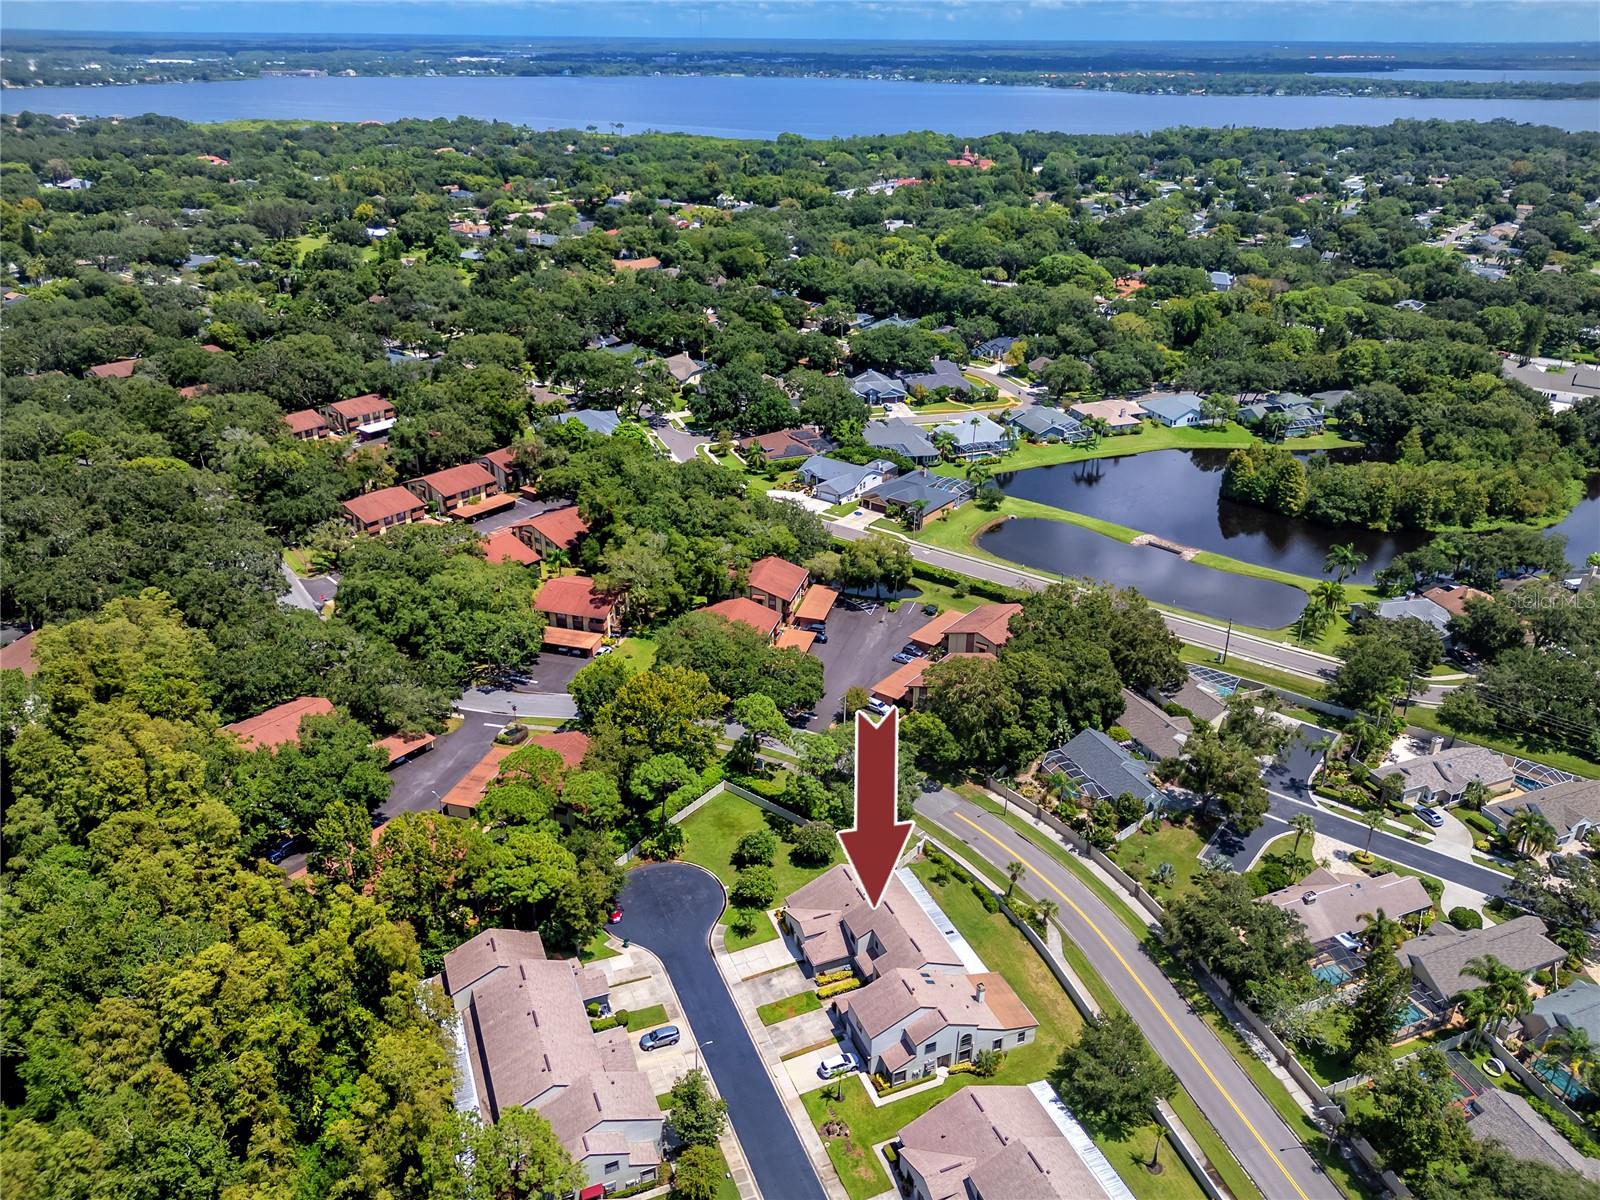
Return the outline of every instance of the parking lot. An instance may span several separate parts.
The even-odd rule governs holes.
[[[824,729],[835,720],[847,689],[858,685],[869,689],[898,667],[891,659],[907,642],[911,633],[929,620],[916,602],[905,602],[893,613],[880,604],[871,612],[850,611],[841,604],[835,607],[826,624],[829,642],[813,644],[811,653],[823,663],[825,692],[809,728]]]

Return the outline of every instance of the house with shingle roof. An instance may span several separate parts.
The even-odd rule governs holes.
[[[948,360],[935,358],[931,360],[928,371],[902,374],[900,378],[907,396],[920,389],[927,392],[945,391],[970,392],[974,386],[958,365]]]
[[[1474,930],[1459,930],[1445,922],[1437,922],[1424,934],[1403,943],[1396,952],[1402,964],[1438,999],[1448,1003],[1471,989],[1482,985],[1482,981],[1466,972],[1467,965],[1478,957],[1491,957],[1527,977],[1566,961],[1567,951],[1547,938],[1545,923],[1536,916],[1524,915],[1503,923]]]
[[[905,521],[911,529],[919,528],[928,521],[953,510],[972,498],[976,490],[971,483],[921,470],[889,480],[869,490],[860,497],[862,506],[870,510],[893,515]]]
[[[943,641],[947,653],[997,653],[1010,637],[1009,623],[1022,609],[1022,605],[1015,603],[990,603],[981,605],[966,613],[946,627]]]
[[[811,486],[815,497],[830,504],[846,503],[857,499],[867,491],[880,484],[892,475],[895,469],[893,463],[880,459],[864,465],[848,463],[821,455],[813,455],[802,464],[799,471],[801,481]]]
[[[938,447],[934,445],[921,427],[901,419],[868,421],[863,430],[863,439],[868,445],[877,449],[891,451],[920,465],[933,465],[942,458]]]
[[[1129,754],[1102,731],[1086,728],[1062,746],[1044,756],[1038,771],[1046,779],[1059,772],[1064,773],[1083,795],[1092,800],[1106,799],[1115,800],[1126,792],[1140,799],[1148,809],[1155,806],[1162,794],[1148,779],[1147,764]]]
[[[1365,930],[1368,916],[1381,910],[1388,918],[1398,921],[1430,910],[1433,902],[1418,878],[1390,872],[1373,878],[1359,872],[1338,872],[1320,867],[1296,883],[1258,898],[1260,902],[1294,913],[1303,923],[1308,941],[1317,946],[1340,937],[1359,938]]]
[[[668,372],[680,386],[691,387],[698,383],[707,369],[707,363],[692,357],[686,352],[681,352],[666,359],[664,364]]]
[[[452,514],[465,507],[499,494],[500,490],[494,475],[479,462],[471,462],[431,473],[409,481],[405,486],[427,504],[445,514]]]
[[[376,393],[368,393],[363,395],[326,404],[321,410],[331,426],[343,436],[365,431],[382,432],[378,427],[393,423],[397,414],[393,404]]]
[[[1088,440],[1092,434],[1077,418],[1061,410],[1042,406],[1031,406],[1010,410],[1001,418],[1020,430],[1030,441],[1075,443]]]
[[[1600,1044],[1600,985],[1587,978],[1579,977],[1566,987],[1547,994],[1534,1002],[1530,1010],[1521,1017],[1525,1038],[1539,1045],[1564,1030],[1582,1030],[1594,1044]]]
[[[936,971],[903,967],[883,972],[861,989],[836,997],[832,1006],[839,1014],[848,1040],[854,1045],[867,1069],[896,1083],[974,1059],[979,1051],[1012,1049],[1034,1040],[1038,1023],[1002,975],[994,972]]]
[[[1145,411],[1138,403],[1119,399],[1108,399],[1099,401],[1082,402],[1072,405],[1069,410],[1073,416],[1084,422],[1094,419],[1104,420],[1112,433],[1129,433],[1139,430]]]
[[[1448,805],[1459,802],[1472,781],[1483,782],[1492,796],[1513,786],[1515,774],[1503,755],[1484,747],[1467,744],[1435,753],[1403,760],[1374,770],[1372,775],[1380,780],[1396,774],[1403,780],[1402,801],[1407,804]]]
[[[704,607],[695,611],[714,615],[734,623],[746,625],[769,640],[774,637],[781,618],[778,613],[744,596],[724,600]]]
[[[1584,1156],[1570,1143],[1519,1094],[1491,1087],[1470,1101],[1469,1132],[1479,1141],[1495,1141],[1518,1159],[1541,1163],[1555,1169],[1573,1172],[1589,1180],[1600,1181],[1600,1160]]]
[[[406,487],[395,486],[361,494],[341,503],[348,520],[357,533],[381,533],[394,526],[422,520],[427,516],[426,503]]]
[[[998,457],[1010,448],[1004,428],[986,416],[974,413],[949,420],[932,427],[930,433],[936,440],[939,433],[949,435],[953,440],[950,450],[952,457],[965,461],[991,457]]]
[[[905,400],[907,396],[907,388],[902,382],[877,371],[869,369],[859,373],[849,380],[851,389],[858,397],[869,404],[879,405]]]
[[[767,461],[821,456],[834,449],[836,444],[813,427],[802,427],[748,437],[739,442],[740,449],[746,458],[753,456]]]
[[[1176,757],[1181,753],[1183,744],[1193,729],[1192,722],[1186,717],[1170,715],[1152,702],[1124,687],[1122,693],[1124,708],[1113,724],[1127,731],[1132,747],[1136,752],[1153,761]]]
[[[537,515],[513,527],[519,537],[548,559],[555,550],[571,554],[579,539],[589,531],[589,527],[580,514],[576,505],[566,505]]]
[[[1172,394],[1157,393],[1141,397],[1139,403],[1146,413],[1161,425],[1178,428],[1192,427],[1201,424],[1201,397],[1191,392]]]
[[[1530,809],[1545,817],[1556,830],[1558,847],[1584,841],[1592,829],[1600,828],[1600,780],[1586,779],[1573,779],[1485,805],[1482,813],[1502,832],[1506,832],[1517,813],[1523,809]]]
[[[869,983],[885,971],[905,967],[920,971],[960,971],[964,964],[898,875],[893,873],[876,909],[870,904],[853,866],[842,862],[795,891],[785,901],[779,919],[791,935],[803,961],[815,975],[848,966]]]
[[[1114,1169],[1046,1083],[962,1088],[903,1127],[897,1137],[894,1170],[903,1189],[914,1200],[1132,1200],[1132,1194]]]

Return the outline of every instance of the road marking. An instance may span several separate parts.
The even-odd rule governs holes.
[[[953,814],[1008,854],[1018,856],[1040,880],[1060,897],[1088,926],[1123,967],[1205,1074],[1279,1170],[1301,1200],[1311,1199],[1294,1179],[1283,1162],[1262,1136],[1231,1095],[1223,1086],[1167,1011],[1121,953],[1084,910],[1023,855],[959,812]]]

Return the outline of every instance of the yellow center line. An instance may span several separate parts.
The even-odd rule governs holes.
[[[1007,854],[1020,858],[1039,880],[1059,896],[1097,936],[1125,970],[1237,1116],[1283,1175],[1300,1200],[1311,1199],[1295,1180],[1283,1162],[1239,1106],[1170,1015],[1126,959],[1088,914],[1025,856],[961,813],[955,812],[954,816],[991,841]]]

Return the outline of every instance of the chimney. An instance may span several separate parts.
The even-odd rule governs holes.
[[[1439,754],[1443,746],[1444,739],[1440,736],[1435,736],[1431,738],[1429,745],[1429,754],[1434,755]]]
[[[979,981],[976,985],[976,1001],[981,1004],[985,1001],[986,991],[986,983]]]

